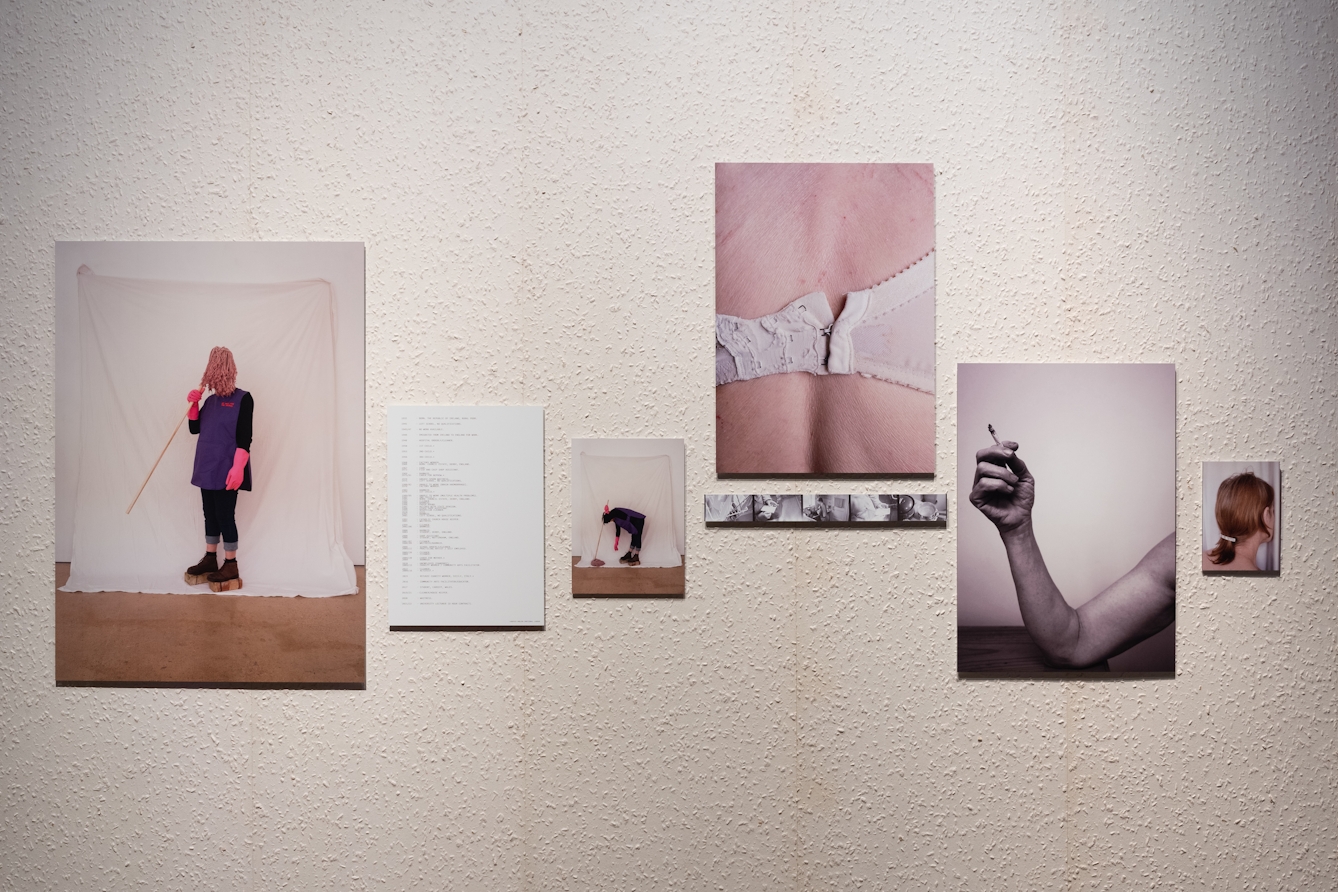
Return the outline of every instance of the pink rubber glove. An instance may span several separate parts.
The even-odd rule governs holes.
[[[187,399],[191,405],[186,416],[191,420],[198,420],[199,416],[199,401],[203,394],[202,390],[195,389],[189,392]]]
[[[244,469],[249,458],[248,451],[239,447],[235,452],[233,465],[228,474],[225,481],[225,490],[236,490],[241,486],[244,476]]]

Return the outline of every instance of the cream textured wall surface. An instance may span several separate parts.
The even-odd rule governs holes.
[[[1337,21],[1332,3],[770,3],[9,3],[0,15],[0,580],[0,887],[7,889],[539,889],[1332,890],[1338,882],[1338,611],[1335,601],[1338,344],[1335,171]],[[933,161],[938,187],[938,477],[915,488],[952,492],[957,361],[1175,361],[1178,371],[1178,677],[1098,682],[965,680],[955,676],[954,530],[708,531],[699,521],[700,494],[716,490],[712,410],[713,162],[724,160]],[[365,692],[55,688],[53,679],[53,252],[56,239],[365,240],[368,252],[368,683]],[[386,631],[386,406],[415,401],[546,405],[548,630],[542,632],[393,634]],[[569,595],[569,437],[686,437],[688,593],[682,601],[573,600]],[[1283,462],[1284,528],[1280,578],[1202,578],[1198,569],[1199,460],[1258,457]]]

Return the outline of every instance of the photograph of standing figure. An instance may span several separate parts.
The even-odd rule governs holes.
[[[715,331],[717,436],[717,475],[932,474],[935,470],[935,274],[934,170],[929,164],[733,164],[716,165],[716,306]]]
[[[203,558],[185,571],[184,578],[189,585],[207,582],[213,592],[233,591],[243,587],[236,558],[239,538],[235,516],[238,492],[251,490],[250,450],[253,433],[254,400],[251,394],[236,387],[237,371],[233,355],[227,347],[213,347],[199,388],[187,394],[189,431],[197,439],[191,484],[200,488],[206,548]],[[216,555],[221,541],[224,551],[224,562],[220,565]],[[212,391],[201,408],[200,402],[206,389]]]
[[[681,439],[572,439],[572,592],[576,596],[682,597],[685,593],[684,443]]]
[[[958,672],[1025,675],[1056,671],[1174,673],[1175,567],[1175,372],[1170,364],[964,364],[958,366],[958,496],[965,508],[958,520]]]
[[[58,683],[362,686],[365,682],[364,250],[360,243],[61,242],[56,245],[55,677]]]
[[[1203,518],[1202,567],[1203,573],[1227,573],[1276,574],[1279,570],[1279,531],[1281,526],[1280,485],[1280,464],[1275,461],[1204,461],[1202,465]]]

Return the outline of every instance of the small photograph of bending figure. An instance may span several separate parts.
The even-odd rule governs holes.
[[[575,438],[571,441],[572,479],[571,562],[573,596],[656,597],[684,597],[685,575],[684,444],[682,439]]]
[[[1279,569],[1278,533],[1281,525],[1280,489],[1280,467],[1277,461],[1207,461],[1202,463],[1203,499],[1202,569],[1203,573],[1277,573]]]
[[[707,524],[750,523],[754,520],[753,495],[720,494],[705,494],[704,520]]]
[[[966,508],[958,519],[958,672],[988,675],[1037,675],[1052,671],[1155,674],[1174,673],[1175,567],[1175,369],[1170,364],[964,364],[958,366],[958,499]]]

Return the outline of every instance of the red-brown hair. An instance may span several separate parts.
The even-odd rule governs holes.
[[[233,355],[229,349],[225,347],[215,346],[211,351],[206,369],[203,375],[201,383],[201,389],[210,389],[219,395],[225,397],[234,393],[237,371]]]
[[[1229,564],[1235,559],[1237,542],[1261,530],[1267,530],[1264,520],[1264,512],[1273,505],[1274,491],[1271,485],[1257,477],[1250,470],[1227,478],[1219,487],[1215,507],[1215,520],[1222,537],[1208,555],[1213,564]],[[1228,540],[1227,535],[1236,541]]]

